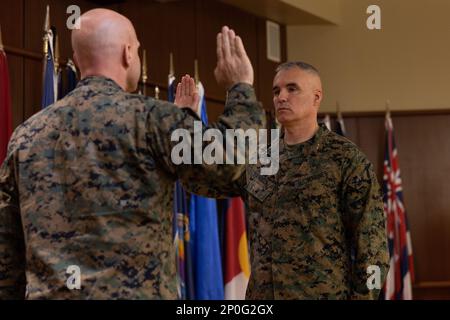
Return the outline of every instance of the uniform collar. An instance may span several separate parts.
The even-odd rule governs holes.
[[[101,76],[90,76],[83,79],[78,83],[77,87],[85,86],[106,88],[104,87],[106,87],[110,89],[119,91],[123,91],[123,89],[113,80],[109,78]]]
[[[299,157],[311,156],[319,151],[322,145],[323,138],[329,131],[324,123],[320,123],[319,128],[312,138],[305,142],[293,145],[289,145],[285,144],[284,139],[284,132],[280,139],[280,154],[285,154],[288,159]]]

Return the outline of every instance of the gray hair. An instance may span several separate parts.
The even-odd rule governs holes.
[[[318,69],[313,66],[312,65],[305,62],[297,61],[293,62],[286,62],[279,65],[276,69],[276,73],[278,73],[285,70],[291,69],[296,67],[302,70],[316,75],[320,77],[320,75]]]

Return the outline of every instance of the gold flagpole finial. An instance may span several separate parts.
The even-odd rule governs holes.
[[[169,59],[170,60],[169,63],[169,75],[174,76],[175,72],[174,69],[173,54],[171,51]]]
[[[57,73],[59,68],[59,59],[60,55],[59,48],[59,39],[57,34],[55,37],[55,52],[54,63],[55,73]]]
[[[391,103],[389,99],[387,100],[386,101],[386,117],[389,118],[391,117],[391,112],[390,105]]]
[[[49,38],[48,33],[50,29],[50,8],[48,4],[46,8],[46,13],[44,25],[44,30],[43,47],[43,51],[45,58],[47,57],[49,50]]]
[[[199,78],[199,74],[198,61],[199,60],[195,59],[194,64],[194,75],[195,83],[198,84],[200,80]]]
[[[1,28],[1,24],[0,26],[0,51],[3,51],[4,48],[3,47],[2,35]]]
[[[45,32],[49,31],[50,27],[50,7],[51,6],[47,5],[46,10],[46,15],[44,25],[44,32]]]
[[[160,90],[158,86],[156,86],[155,89],[155,99],[158,100],[159,100],[159,98]]]
[[[146,51],[144,48],[143,53],[143,58],[142,69],[142,73],[143,95],[146,95],[146,84],[148,79],[147,68],[147,58]]]

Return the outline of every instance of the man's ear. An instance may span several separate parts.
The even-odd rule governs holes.
[[[124,46],[123,53],[123,58],[122,56],[123,63],[125,67],[129,67],[131,63],[132,58],[131,49],[131,45],[128,45],[128,44]]]
[[[323,94],[321,90],[315,90],[314,95],[314,105],[316,106],[320,106],[321,103],[323,98]]]

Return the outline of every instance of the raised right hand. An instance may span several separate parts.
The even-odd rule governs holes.
[[[217,36],[217,65],[215,71],[215,76],[218,83],[228,89],[238,83],[245,83],[253,85],[254,79],[254,71],[250,60],[246,52],[242,41],[240,37],[236,35],[234,31],[225,26],[224,25],[221,32]]]

